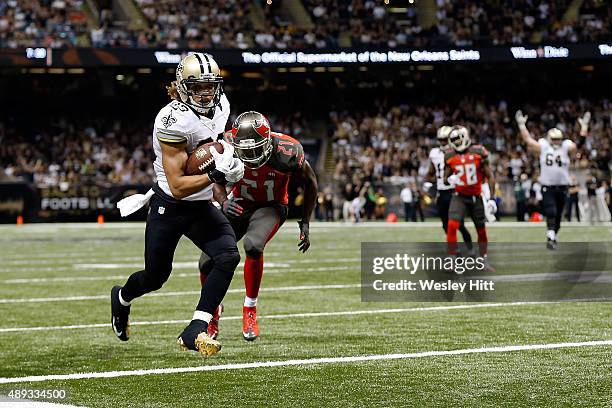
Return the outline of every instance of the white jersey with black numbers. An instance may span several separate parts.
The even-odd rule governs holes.
[[[569,154],[569,150],[572,144],[570,140],[564,140],[560,146],[555,147],[545,138],[540,138],[538,141],[541,150],[540,155],[540,176],[539,180],[541,185],[548,186],[569,185],[570,181],[569,172],[570,159]]]
[[[451,185],[446,183],[445,177],[445,152],[444,148],[439,147],[435,147],[430,151],[429,158],[435,169],[436,177],[436,187],[438,191],[454,189]]]
[[[156,158],[154,162],[154,169],[159,187],[168,195],[173,196],[167,181],[162,162],[162,152],[160,142],[173,143],[181,143],[186,142],[186,150],[189,155],[202,142],[216,141],[219,134],[224,132],[229,115],[230,107],[229,102],[225,95],[222,95],[220,103],[216,108],[212,119],[197,114],[186,105],[178,101],[172,101],[160,110],[155,120],[153,132],[153,147]],[[202,190],[182,199],[187,201],[208,200],[212,199],[212,184]]]

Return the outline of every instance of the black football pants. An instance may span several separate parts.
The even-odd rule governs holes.
[[[201,296],[196,309],[212,314],[225,296],[240,258],[236,243],[236,237],[226,217],[208,201],[178,201],[156,190],[156,194],[151,199],[145,234],[145,269],[131,275],[121,292],[124,300],[130,301],[147,293],[160,289],[170,275],[175,250],[181,237],[185,235],[201,250],[214,260],[214,265],[201,291]]]
[[[547,227],[548,230],[554,230],[556,234],[560,229],[562,216],[567,195],[568,187],[566,186],[543,186],[542,189],[543,201],[542,201],[544,213],[546,217]]]

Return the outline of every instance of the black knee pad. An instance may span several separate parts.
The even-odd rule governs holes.
[[[261,243],[257,243],[253,241],[249,236],[245,236],[243,240],[244,247],[246,255],[252,258],[259,258],[263,253],[265,244]]]
[[[212,269],[214,265],[213,261],[208,255],[203,252],[202,253],[200,257],[198,266],[201,273],[208,274]]]
[[[221,253],[213,258],[212,260],[214,264],[218,269],[230,274],[233,274],[240,261],[240,255],[236,247]]]

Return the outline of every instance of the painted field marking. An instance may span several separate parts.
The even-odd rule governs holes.
[[[98,372],[48,375],[0,378],[0,384],[49,381],[54,380],[68,380],[127,377],[160,374],[173,374],[230,370],[315,365],[398,360],[476,354],[516,352],[521,351],[544,350],[584,347],[611,346],[612,340],[593,340],[595,341],[572,342],[541,344],[511,345],[464,349],[429,351],[410,353],[382,354],[374,355],[315,358],[272,361],[210,365],[190,367],[146,369],[134,370]]]
[[[573,300],[568,300],[559,302],[549,301],[519,302],[501,303],[479,303],[458,305],[404,308],[356,310],[329,312],[314,312],[287,314],[265,315],[259,316],[262,320],[271,319],[304,318],[338,316],[370,315],[396,313],[455,310],[468,309],[480,309],[535,305],[554,304],[568,302]],[[10,328],[0,328],[0,333],[40,331],[67,330],[97,328],[108,328],[110,323],[97,323],[92,324],[53,326],[22,327]],[[159,321],[152,321],[130,322],[134,326],[185,324],[191,320],[161,320]],[[237,320],[243,319],[241,315],[239,316],[225,316],[221,318],[222,321]]]

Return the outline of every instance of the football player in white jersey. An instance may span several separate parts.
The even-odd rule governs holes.
[[[160,289],[171,273],[174,253],[180,239],[184,234],[215,261],[215,265],[201,291],[201,296],[190,323],[177,339],[182,349],[194,350],[205,356],[217,353],[221,346],[219,342],[210,338],[207,333],[207,327],[215,310],[225,295],[240,259],[234,233],[226,217],[211,204],[213,183],[238,182],[244,173],[243,163],[234,156],[233,146],[223,141],[224,150],[221,155],[214,150],[215,169],[203,175],[185,175],[184,171],[189,154],[201,143],[216,140],[219,134],[223,133],[229,114],[229,103],[223,92],[219,67],[210,54],[194,53],[183,58],[176,70],[176,79],[167,90],[173,100],[160,110],[155,120],[153,132],[153,144],[156,157],[154,164],[157,180],[152,193],[148,193],[150,204],[145,233],[145,269],[131,274],[123,287],[115,285],[111,292],[111,317],[112,327],[119,340],[126,341],[129,337],[129,315],[131,302],[142,295]],[[143,206],[147,201],[140,201],[138,205]]]
[[[539,181],[542,186],[543,202],[543,209],[547,222],[547,248],[553,250],[557,248],[557,235],[561,225],[561,221],[570,182],[569,167],[571,159],[577,153],[577,145],[569,139],[564,139],[561,130],[555,127],[548,130],[546,138],[541,138],[536,141],[531,135],[526,126],[527,118],[519,109],[515,115],[522,140],[533,153],[539,156],[540,168],[540,176]],[[587,135],[590,118],[590,112],[586,112],[578,121],[580,125],[580,145]]]
[[[447,183],[445,177],[445,155],[449,150],[448,139],[452,126],[441,126],[437,132],[437,139],[439,146],[432,148],[429,154],[430,165],[428,173],[425,177],[423,187],[426,192],[433,186],[432,182],[435,176],[437,194],[436,203],[437,211],[442,221],[442,226],[446,235],[448,227],[448,217],[451,199],[454,191],[454,186]],[[473,249],[472,237],[462,221],[459,227],[461,233],[464,241],[469,252],[472,253]]]

